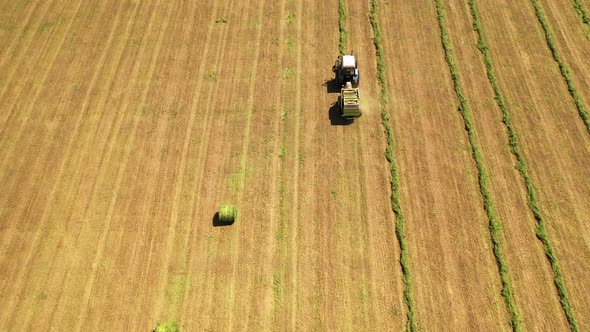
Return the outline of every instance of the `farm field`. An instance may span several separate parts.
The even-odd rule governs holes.
[[[0,1],[0,269],[0,330],[151,331],[159,321],[176,321],[182,331],[202,330],[503,331],[511,330],[590,331],[590,278],[587,273],[590,259],[590,125],[587,120],[590,109],[590,34],[571,1],[445,0],[417,1],[204,0],[197,3],[159,0],[50,0]],[[341,46],[355,54],[359,62],[362,117],[348,124],[338,116],[339,87],[334,87],[332,67]],[[236,204],[239,213],[234,225],[219,225],[215,215],[222,203]],[[580,0],[583,9],[590,11],[590,1]]]

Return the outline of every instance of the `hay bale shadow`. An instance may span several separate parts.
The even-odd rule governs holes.
[[[352,119],[346,119],[341,116],[340,110],[338,104],[339,103],[333,103],[329,109],[329,118],[331,125],[336,126],[344,126],[352,124],[355,121]]]
[[[224,222],[219,219],[219,212],[216,212],[212,220],[212,225],[215,227],[229,226],[233,224],[234,222],[235,221],[229,222]]]

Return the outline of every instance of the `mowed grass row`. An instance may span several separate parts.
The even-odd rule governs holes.
[[[514,331],[522,331],[522,323],[519,311],[515,302],[513,292],[508,265],[504,257],[503,251],[503,246],[501,241],[502,235],[502,227],[495,210],[495,205],[489,187],[489,178],[477,141],[475,128],[472,122],[468,101],[464,95],[458,68],[455,61],[450,40],[449,33],[446,27],[445,14],[444,6],[441,0],[436,0],[437,15],[445,57],[447,63],[453,80],[454,89],[459,100],[459,112],[461,113],[471,148],[472,156],[475,162],[478,173],[478,181],[481,194],[483,198],[484,208],[489,221],[489,229],[493,246],[493,251],[500,276],[502,287],[502,294],[510,316],[510,324]]]
[[[339,20],[339,53],[342,55],[346,52],[347,38],[346,22],[347,16],[346,8],[345,4],[345,0],[339,0],[338,6]]]
[[[559,66],[560,71],[567,85],[569,92],[573,99],[579,114],[584,123],[589,134],[590,134],[590,118],[583,103],[582,97],[578,94],[571,76],[570,71],[566,63],[562,59],[553,38],[553,33],[549,25],[543,9],[538,0],[531,0],[536,15],[544,31],[547,44],[555,61]],[[580,6],[579,8],[584,8]]]
[[[392,193],[390,198],[392,210],[396,217],[395,233],[400,246],[400,263],[402,270],[404,286],[404,301],[407,307],[408,313],[408,321],[405,329],[412,331],[418,331],[418,326],[415,311],[415,304],[413,294],[411,271],[405,225],[405,220],[401,203],[401,194],[398,168],[395,158],[395,143],[393,133],[387,108],[388,104],[387,87],[385,76],[386,67],[383,52],[381,33],[377,19],[378,7],[377,0],[371,0],[371,5],[369,17],[373,32],[373,43],[375,48],[377,64],[377,76],[380,89],[379,94],[381,122],[385,131],[387,144],[385,156],[390,166],[390,184]]]
[[[573,0],[572,3],[573,3],[573,7],[581,23],[586,34],[586,36],[590,41],[590,16],[583,6],[580,2],[579,0]]]
[[[546,256],[550,262],[554,275],[554,282],[558,291],[561,305],[567,317],[568,322],[572,331],[577,331],[578,327],[567,294],[567,292],[557,257],[546,232],[546,225],[540,209],[535,188],[528,173],[528,167],[521,152],[519,145],[518,136],[512,122],[510,114],[496,76],[489,51],[484,34],[477,5],[475,0],[469,0],[470,9],[473,20],[473,26],[478,35],[478,42],[477,46],[483,56],[484,66],[485,64],[488,79],[494,91],[496,102],[501,111],[503,116],[502,120],[508,133],[510,150],[516,160],[516,167],[523,179],[527,192],[527,202],[537,222],[536,229],[536,236],[543,244]]]

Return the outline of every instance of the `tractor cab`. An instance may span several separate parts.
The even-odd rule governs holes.
[[[354,55],[340,55],[336,61],[332,69],[336,76],[337,81],[340,86],[344,86],[348,82],[350,82],[354,88],[358,87],[359,79],[359,74],[358,67],[356,59]]]

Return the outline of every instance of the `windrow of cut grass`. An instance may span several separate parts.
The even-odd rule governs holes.
[[[560,71],[567,85],[569,92],[573,99],[579,114],[584,123],[589,134],[590,134],[590,117],[587,112],[582,98],[578,93],[571,77],[570,71],[566,63],[562,60],[553,37],[553,33],[550,27],[542,7],[538,0],[531,0],[536,15],[544,31],[547,44],[555,61],[559,66]]]
[[[572,0],[573,7],[581,23],[586,34],[587,39],[590,40],[590,16],[583,6],[579,0]]]
[[[437,16],[441,35],[442,43],[445,53],[445,59],[449,67],[455,91],[459,101],[459,105],[458,109],[462,116],[470,145],[473,158],[475,162],[478,173],[478,181],[481,194],[483,198],[484,208],[489,221],[489,228],[491,239],[493,246],[493,251],[500,276],[502,287],[502,294],[508,311],[510,315],[510,323],[514,331],[522,331],[522,322],[519,311],[515,302],[508,264],[503,254],[504,250],[501,240],[502,236],[502,225],[496,213],[495,205],[489,187],[489,177],[479,148],[477,142],[476,131],[471,119],[469,104],[464,94],[460,78],[459,71],[454,58],[449,33],[446,26],[445,16],[445,10],[442,0],[436,0]]]
[[[516,160],[516,167],[523,179],[527,192],[527,202],[537,222],[536,229],[536,236],[543,244],[546,256],[549,260],[554,274],[554,282],[558,291],[562,307],[567,317],[568,322],[572,331],[578,331],[577,324],[567,294],[567,292],[559,264],[553,248],[547,236],[545,222],[540,210],[535,188],[528,173],[528,167],[521,152],[517,134],[512,122],[508,108],[496,77],[495,71],[486,41],[477,6],[476,0],[469,0],[470,10],[473,20],[473,28],[477,32],[478,38],[477,46],[483,56],[483,61],[486,68],[487,76],[495,95],[495,100],[503,115],[502,121],[505,125],[509,138],[509,147]]]
[[[409,251],[405,227],[405,220],[403,210],[401,206],[401,196],[399,174],[397,163],[395,157],[395,142],[392,128],[390,122],[389,114],[387,110],[388,105],[387,88],[385,77],[386,64],[384,59],[381,33],[377,19],[378,7],[378,0],[371,0],[371,5],[369,17],[370,23],[372,27],[374,36],[372,40],[375,48],[377,65],[377,77],[380,88],[379,94],[381,122],[385,131],[387,145],[385,155],[390,167],[391,206],[396,218],[395,232],[400,248],[400,263],[402,270],[404,286],[404,300],[408,310],[407,317],[408,319],[406,329],[410,331],[418,331],[418,325],[415,312],[416,311],[413,293],[410,260],[408,251]]]
[[[346,24],[347,14],[346,9],[345,0],[339,0],[338,6],[339,20],[339,51],[340,55],[342,55],[346,52],[347,38],[347,33]]]

